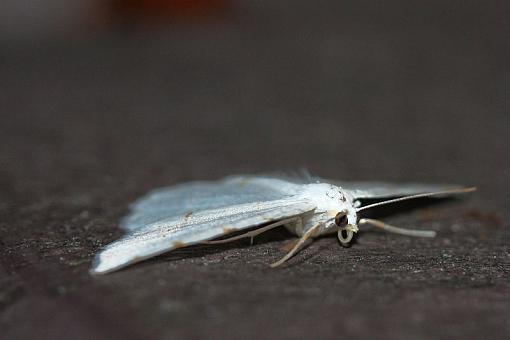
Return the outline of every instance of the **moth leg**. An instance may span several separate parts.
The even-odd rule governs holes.
[[[246,233],[225,239],[217,240],[204,241],[200,243],[207,244],[219,244],[231,242],[240,239],[248,237],[252,238],[251,239],[251,244],[253,244],[253,238],[258,235],[264,232],[285,224],[294,222],[299,221],[302,217],[297,216],[295,217],[289,218],[278,221],[275,222],[258,229],[250,231]]]
[[[303,235],[292,249],[282,258],[278,261],[270,265],[273,268],[279,266],[292,257],[309,238],[313,236],[314,232],[322,225],[319,224],[311,228]]]
[[[430,230],[422,230],[406,229],[393,226],[385,223],[379,220],[365,218],[361,218],[358,223],[359,225],[364,224],[368,224],[380,228],[389,232],[403,235],[419,237],[435,237],[437,232]]]

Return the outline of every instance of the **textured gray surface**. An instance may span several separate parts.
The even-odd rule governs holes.
[[[111,34],[68,42],[27,46],[3,45],[1,50],[0,133],[0,324],[3,336],[9,339],[170,338],[306,337],[453,338],[510,337],[510,247],[508,157],[510,91],[508,4],[486,3],[402,2],[373,5],[273,3],[238,3],[225,21],[206,27],[174,27],[162,32]],[[272,270],[267,265],[281,256],[289,235],[278,229],[259,237],[253,247],[241,242],[221,247],[196,247],[173,252],[111,275],[95,278],[87,272],[96,249],[121,235],[116,225],[132,200],[153,187],[199,178],[214,179],[228,174],[293,169],[302,166],[323,177],[358,180],[449,182],[478,185],[480,190],[464,200],[450,201],[403,213],[411,204],[383,212],[386,220],[400,226],[415,226],[439,231],[436,239],[414,239],[375,232],[363,232],[351,248],[341,248],[334,238],[323,238],[310,245],[283,268]]]

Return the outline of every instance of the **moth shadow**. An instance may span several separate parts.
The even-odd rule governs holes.
[[[196,244],[174,250],[147,260],[146,263],[156,263],[203,257],[220,253],[234,249],[242,249],[251,248],[256,245],[260,244],[275,243],[284,241],[295,237],[283,227],[277,227],[277,228],[269,230],[255,237],[252,245],[249,237],[222,244]],[[239,235],[253,229],[249,229],[239,233],[229,234],[228,237]],[[249,252],[244,256],[250,256]]]

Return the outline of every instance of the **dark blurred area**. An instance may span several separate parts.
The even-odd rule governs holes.
[[[101,173],[124,179],[158,173],[165,182],[169,170],[189,177],[217,177],[231,172],[306,167],[332,177],[449,181],[476,184],[485,177],[505,178],[508,167],[506,157],[493,157],[496,152],[503,156],[508,127],[508,10],[504,3],[454,2],[393,2],[381,4],[370,2],[294,2],[119,0],[70,2],[53,0],[42,5],[38,2],[4,2],[1,53],[3,135],[10,138],[2,151],[11,165],[3,170],[19,179],[25,170],[31,181],[49,182],[73,176],[89,185]]]
[[[427,337],[467,338],[490,334],[504,339],[509,333],[509,307],[502,304],[509,291],[508,210],[510,110],[510,6],[507,1],[341,1],[127,0],[25,1],[3,0],[0,6],[0,236],[2,250],[0,322],[13,338],[64,338],[67,334],[111,338],[146,336],[252,338],[261,324],[280,329],[272,333],[274,338],[334,337],[336,322],[347,336],[392,338]],[[348,281],[340,281],[337,271],[346,260],[336,259],[338,248],[319,252],[326,263],[291,267],[286,271],[266,273],[259,248],[230,249],[238,258],[209,270],[195,265],[204,259],[188,259],[176,269],[170,260],[161,260],[96,281],[86,274],[92,256],[98,248],[121,234],[115,225],[133,198],[154,187],[194,179],[215,179],[229,174],[292,170],[302,167],[322,177],[350,180],[449,182],[479,186],[479,191],[468,200],[473,211],[459,214],[486,220],[476,230],[494,230],[494,220],[501,221],[499,239],[479,240],[474,228],[452,245],[420,243],[423,249],[398,238],[391,251],[375,239],[350,250],[366,271],[346,271]],[[459,272],[442,272],[443,263],[429,260],[445,248],[457,255]],[[411,252],[424,262],[419,280],[410,279],[405,269],[417,264],[405,256]],[[245,263],[257,256],[261,258],[256,280]],[[342,322],[332,316],[346,307],[353,311]],[[370,274],[389,267],[401,269],[392,276]],[[397,263],[377,262],[380,254],[392,254]],[[354,293],[349,300],[331,290],[332,286]],[[126,319],[134,333],[117,329]],[[207,288],[193,286],[199,279],[211,282]],[[184,283],[168,283],[180,272]],[[202,322],[202,329],[195,328],[193,315]],[[290,276],[295,284],[291,293],[287,287]],[[379,295],[388,293],[394,300],[385,300]],[[248,293],[241,288],[245,283],[253,289]],[[444,229],[455,223],[447,219]],[[449,324],[435,328],[447,318]],[[242,314],[254,322],[243,321]]]

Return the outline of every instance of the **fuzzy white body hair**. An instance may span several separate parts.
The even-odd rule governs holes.
[[[312,213],[302,217],[302,223],[296,223],[285,226],[289,231],[299,236],[305,234],[309,229],[319,225],[320,226],[314,237],[332,233],[336,233],[338,229],[334,222],[335,216],[341,211],[346,212],[349,224],[356,224],[357,216],[353,196],[347,191],[337,186],[327,183],[315,183],[302,186],[301,191],[297,196],[310,200],[316,207]]]

